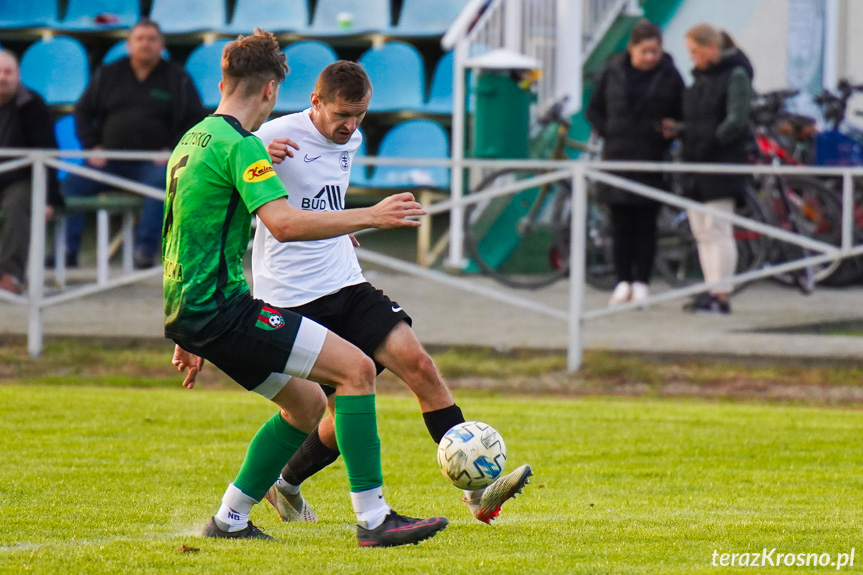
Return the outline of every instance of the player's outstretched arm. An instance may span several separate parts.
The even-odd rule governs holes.
[[[418,227],[420,222],[409,218],[425,215],[427,213],[408,191],[387,197],[374,206],[329,212],[317,212],[293,209],[285,197],[266,203],[255,212],[279,242],[314,240],[340,236],[368,228],[389,229],[400,227]]]
[[[203,369],[204,362],[203,358],[187,351],[176,344],[172,360],[172,364],[177,367],[178,371],[183,372],[186,368],[190,369],[184,380],[183,386],[189,389],[193,388],[195,384],[197,374]]]

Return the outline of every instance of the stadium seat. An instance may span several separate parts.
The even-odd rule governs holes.
[[[0,0],[0,28],[11,29],[43,27],[52,27],[57,25],[57,0]]]
[[[429,93],[428,99],[425,105],[425,111],[429,113],[442,114],[452,114],[453,104],[453,55],[451,51],[442,56],[436,65]]]
[[[370,112],[387,112],[408,110],[422,111],[424,107],[425,83],[425,71],[422,57],[416,48],[403,42],[388,42],[377,48],[371,48],[360,56],[359,62],[369,76],[373,87],[373,95],[369,109]]]
[[[121,40],[112,46],[105,54],[102,59],[102,65],[108,64],[127,56],[128,54],[128,46],[126,40]],[[167,49],[164,49],[162,53],[162,58],[168,60],[170,59],[170,54]]]
[[[401,14],[395,32],[400,35],[413,36],[442,36],[453,22],[459,13],[467,3],[467,0],[403,0]]]
[[[423,119],[416,119],[403,122],[393,127],[386,133],[381,141],[377,156],[383,158],[449,158],[449,139],[447,133],[437,122]],[[402,187],[445,188],[449,187],[449,172],[447,168],[428,166],[382,166],[376,167],[370,181],[372,187]]]
[[[59,150],[81,150],[82,146],[77,136],[74,117],[71,113],[59,118],[55,123],[55,136]],[[63,161],[74,164],[81,165],[85,162],[83,158],[64,158]],[[63,171],[59,171],[58,176],[61,182],[68,176],[68,172]]]
[[[336,61],[337,57],[332,48],[326,44],[316,41],[302,41],[291,45],[283,50],[286,55],[290,71],[281,88],[275,110],[279,112],[294,112],[308,108],[310,104],[310,95],[313,91],[317,77],[326,66]]]
[[[76,103],[86,87],[89,77],[89,67],[87,54],[81,43],[72,38],[59,36],[46,40],[40,40],[30,45],[23,53],[20,66],[22,83],[39,93],[49,105],[70,105]]]
[[[257,27],[261,27],[271,32],[277,33],[306,31],[309,26],[309,13],[307,0],[237,0],[231,23],[226,26],[224,32],[234,34],[249,34]]]
[[[341,35],[364,34],[387,31],[391,30],[390,0],[318,0],[310,31],[310,35]]]
[[[150,14],[150,18],[158,23],[164,34],[187,34],[221,30],[225,28],[227,20],[225,0],[153,0]],[[262,25],[266,26],[266,17],[262,20]]]
[[[185,69],[192,79],[201,98],[203,105],[207,108],[217,108],[220,99],[219,83],[221,79],[221,59],[222,51],[229,40],[223,39],[207,44],[202,44],[194,49],[190,54],[185,64]]]
[[[355,186],[366,187],[370,185],[370,179],[367,174],[369,166],[364,165],[354,164],[351,168],[350,181],[350,185]],[[364,133],[361,145],[356,154],[355,158],[367,157],[366,152],[366,138]]]
[[[65,18],[59,27],[69,30],[91,31],[118,28],[128,28],[140,19],[140,8],[138,0],[69,0]]]

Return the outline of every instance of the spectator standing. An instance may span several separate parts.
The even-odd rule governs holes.
[[[736,47],[725,48],[726,43],[721,32],[709,24],[700,24],[687,31],[686,45],[694,65],[693,84],[685,91],[682,126],[669,121],[664,124],[667,134],[682,134],[682,159],[687,162],[710,163],[746,163],[751,132],[750,127],[753,70],[747,57]],[[700,264],[706,281],[718,285],[686,306],[686,310],[701,313],[730,314],[729,296],[734,285],[726,280],[734,275],[737,263],[737,250],[731,222],[707,215],[690,211],[688,217],[697,245]],[[733,213],[736,205],[743,201],[747,175],[685,174],[683,180],[684,195],[716,210]]]
[[[6,50],[0,50],[0,148],[56,148],[53,124],[49,108],[40,95],[21,84],[18,60],[14,54]],[[0,207],[5,214],[0,225],[0,289],[16,294],[21,294],[29,251],[31,215],[32,175],[30,167],[0,173]],[[48,170],[48,217],[53,213],[53,208],[63,206],[55,170]]]
[[[133,27],[127,40],[129,56],[96,69],[87,88],[75,108],[76,131],[83,147],[89,150],[140,150],[155,151],[172,149],[185,131],[201,119],[205,112],[193,83],[181,65],[163,59],[164,41],[160,28],[154,21],[143,19]],[[136,269],[154,265],[161,242],[163,202],[147,197],[136,228],[134,262]],[[88,164],[105,172],[130,179],[161,189],[165,186],[166,170],[164,162],[112,160],[89,158]],[[67,220],[67,265],[76,267],[84,223],[84,214],[72,214]],[[103,184],[72,174],[64,182],[63,192],[66,197],[97,195],[104,188]]]
[[[663,134],[662,122],[665,118],[680,120],[684,84],[671,56],[663,51],[661,29],[643,18],[633,27],[626,51],[611,56],[599,76],[585,112],[588,120],[604,140],[603,160],[662,161],[666,158],[672,139]],[[649,295],[648,287],[655,257],[657,240],[657,216],[661,205],[655,201],[621,189],[603,185],[600,198],[610,206],[613,237],[615,272],[618,281],[610,300],[611,305],[632,301],[641,301]],[[664,174],[652,172],[629,172],[622,175],[634,181],[656,188],[668,189]]]

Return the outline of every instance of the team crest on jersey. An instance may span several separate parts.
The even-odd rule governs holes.
[[[339,160],[339,164],[342,170],[346,172],[350,169],[350,158],[348,152],[345,151],[340,153]]]
[[[285,321],[281,314],[276,310],[267,306],[264,306],[259,313],[259,316],[256,323],[257,328],[268,331],[276,330],[284,327]]]
[[[245,182],[254,183],[266,180],[267,179],[276,175],[274,169],[268,160],[259,160],[245,169],[243,175],[243,179]]]

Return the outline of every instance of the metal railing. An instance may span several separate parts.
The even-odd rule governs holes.
[[[817,253],[797,260],[735,275],[730,282],[738,284],[848,257],[863,255],[863,245],[854,245],[854,178],[863,177],[863,168],[841,168],[593,161],[573,160],[526,160],[512,161],[490,160],[462,160],[463,169],[503,169],[545,170],[544,174],[465,196],[457,196],[426,206],[430,216],[464,209],[468,205],[568,178],[572,186],[570,270],[568,307],[563,309],[547,305],[508,290],[479,283],[471,278],[456,276],[365,249],[356,250],[360,258],[402,273],[410,274],[568,323],[568,369],[573,372],[580,367],[583,353],[583,328],[586,321],[700,293],[716,285],[702,283],[654,294],[644,301],[590,310],[584,309],[585,269],[584,261],[588,180],[601,181],[668,205],[709,215],[778,240],[792,243]],[[835,246],[758,221],[714,209],[671,193],[622,178],[611,172],[670,172],[724,174],[793,174],[840,178],[842,182],[841,243]],[[48,166],[70,170],[70,165],[59,158],[106,153],[87,154],[41,150],[2,150],[0,157],[23,157],[0,165],[0,172],[28,165],[33,165],[32,224],[27,295],[16,296],[0,291],[0,299],[28,307],[28,351],[36,357],[41,351],[43,334],[42,310],[47,307],[148,278],[160,272],[159,268],[122,275],[105,284],[71,288],[56,294],[46,294],[44,274],[46,173]],[[356,165],[431,166],[458,170],[457,164],[451,160],[357,157]],[[159,191],[130,181],[111,178],[109,183],[136,193],[158,195]],[[162,157],[156,154],[113,153],[108,155],[130,159]]]

